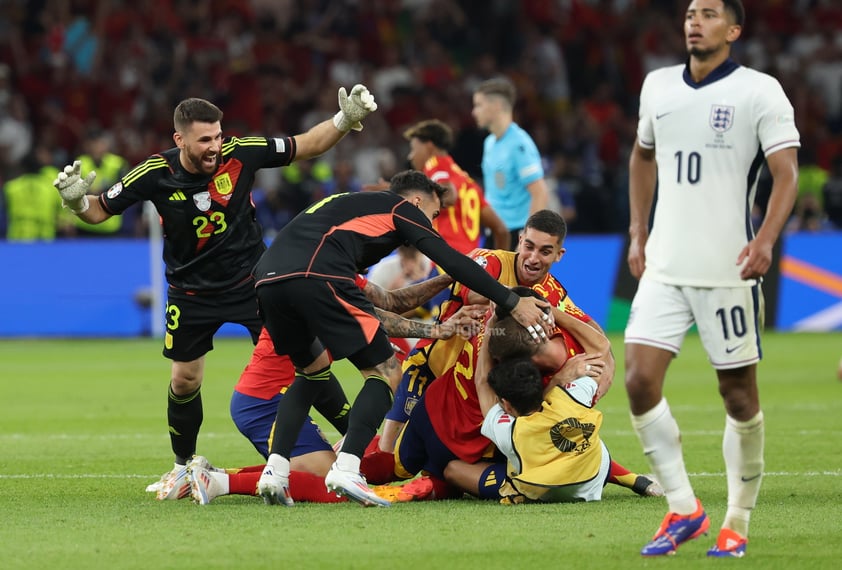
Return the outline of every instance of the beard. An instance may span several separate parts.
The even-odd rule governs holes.
[[[688,54],[698,59],[705,59],[711,55],[712,51],[709,49],[700,48],[694,46],[688,50]]]
[[[203,162],[203,155],[194,155],[188,152],[187,155],[187,159],[189,162],[198,173],[205,174],[211,174],[216,171],[219,165],[219,154],[217,157],[212,168],[211,168]]]

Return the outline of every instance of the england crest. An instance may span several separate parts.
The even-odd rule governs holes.
[[[205,191],[193,195],[193,200],[196,206],[199,210],[204,212],[209,210],[211,206],[211,200],[209,191]]]
[[[735,106],[721,105],[712,105],[710,115],[710,124],[713,130],[718,133],[723,133],[729,130],[733,124],[735,110]]]

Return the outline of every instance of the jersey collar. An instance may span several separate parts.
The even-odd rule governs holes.
[[[696,83],[692,78],[689,68],[689,59],[686,64],[683,73],[683,80],[688,86],[694,89],[698,89],[713,83],[729,75],[741,66],[732,59],[728,58],[710,73],[700,82]]]

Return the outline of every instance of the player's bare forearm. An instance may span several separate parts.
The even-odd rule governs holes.
[[[599,355],[600,360],[598,368],[599,374],[595,378],[598,385],[597,392],[593,402],[595,404],[611,387],[616,368],[616,363],[611,350],[610,342],[598,324],[593,321],[586,323],[556,308],[553,308],[556,324],[566,329],[582,346],[588,355]]]
[[[90,224],[99,224],[113,216],[103,209],[97,196],[89,195],[84,198],[88,200],[89,205],[88,209],[79,214],[75,214],[78,218]]]
[[[338,143],[347,133],[340,131],[334,126],[333,121],[329,119],[314,126],[304,133],[295,135],[296,149],[295,161],[308,159],[321,155]]]
[[[773,178],[773,186],[764,220],[755,238],[740,251],[736,263],[740,267],[740,278],[747,280],[758,279],[766,274],[772,262],[773,248],[793,208],[797,194],[797,149],[789,148],[767,155],[767,163]]]
[[[767,162],[773,181],[771,192],[764,220],[757,234],[757,238],[772,243],[776,241],[792,212],[798,194],[798,173],[797,148],[787,148],[774,153],[767,157]]]
[[[645,269],[645,246],[648,239],[649,225],[649,219],[653,203],[657,179],[657,168],[654,149],[645,149],[635,142],[629,161],[630,174],[629,179],[630,220],[629,229],[630,240],[627,260],[631,274],[636,278],[640,279]]]
[[[542,178],[531,183],[526,187],[531,196],[530,207],[529,211],[530,215],[547,208],[549,201],[549,191],[547,186],[545,180]]]
[[[596,327],[590,325],[560,309],[553,307],[552,310],[556,325],[565,329],[577,340],[588,353],[599,353],[605,355],[610,351],[610,342],[606,336]]]
[[[497,401],[497,395],[487,382],[488,375],[492,366],[491,356],[486,346],[485,338],[482,340],[478,348],[477,361],[474,377],[475,386],[482,415],[484,418]],[[486,331],[492,330],[497,319],[492,315],[486,326]]]
[[[381,309],[375,307],[375,310],[385,329],[388,335],[392,337],[403,338],[440,338],[437,336],[439,326],[432,324],[405,318],[392,312]]]
[[[404,313],[412,310],[424,304],[444,289],[453,283],[453,279],[447,275],[440,275],[435,277],[400,289],[388,291],[370,282],[365,286],[364,293],[376,307],[397,313]]]
[[[629,159],[629,176],[630,222],[629,231],[632,238],[648,235],[648,224],[654,197],[657,179],[657,168],[654,149],[644,149],[636,141]]]
[[[490,205],[487,205],[481,209],[480,216],[480,224],[490,230],[492,235],[494,247],[496,249],[508,250],[512,244],[510,242],[510,234],[505,224]]]

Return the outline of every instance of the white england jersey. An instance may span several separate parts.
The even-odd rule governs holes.
[[[756,184],[763,157],[785,148],[800,146],[793,108],[776,79],[728,60],[699,84],[694,84],[683,64],[659,69],[647,74],[641,92],[637,143],[644,148],[655,149],[658,171],[658,192],[653,228],[645,248],[646,262],[645,276],[668,284],[707,287],[751,286],[755,282],[741,280],[736,262],[740,251],[753,237],[750,215],[755,196]]]

